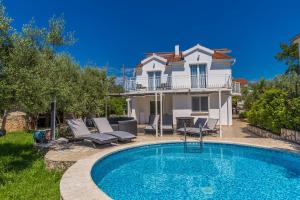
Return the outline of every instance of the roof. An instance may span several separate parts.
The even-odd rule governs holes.
[[[138,68],[142,67],[145,62],[145,60],[149,59],[151,57],[155,56],[160,57],[166,59],[167,63],[167,64],[177,62],[183,61],[184,60],[184,56],[186,52],[186,51],[191,50],[194,48],[202,48],[212,53],[212,58],[218,60],[229,60],[234,59],[230,56],[226,54],[231,52],[232,51],[226,48],[208,49],[198,44],[197,45],[183,52],[182,50],[181,52],[180,50],[179,55],[175,55],[175,52],[153,52],[145,53],[145,57],[141,63],[135,66]]]
[[[242,85],[247,85],[248,84],[248,80],[241,78],[236,78],[238,79],[233,79],[233,81],[238,82]]]

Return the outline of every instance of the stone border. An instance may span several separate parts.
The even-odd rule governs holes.
[[[251,132],[252,132],[257,135],[266,138],[271,138],[280,140],[284,140],[295,143],[300,144],[300,132],[288,129],[284,129],[284,128],[281,129],[281,133],[279,135],[263,129],[259,128],[259,127],[248,124],[247,127],[247,129]]]
[[[134,143],[118,146],[114,148],[107,149],[101,152],[95,154],[87,158],[79,160],[66,171],[63,176],[60,182],[60,192],[61,200],[95,200],[99,199],[104,200],[111,200],[111,198],[101,190],[99,189],[92,179],[91,174],[92,168],[96,162],[100,159],[122,150],[138,147],[146,145],[158,144],[171,143],[182,142],[182,140],[163,140],[157,141]],[[204,142],[208,143],[235,144],[235,145],[248,146],[267,149],[274,149],[276,148],[266,146],[248,143],[229,141],[204,140]],[[281,150],[276,149],[278,151],[300,153],[295,151],[287,149]]]

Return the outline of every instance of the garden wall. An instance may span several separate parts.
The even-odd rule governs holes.
[[[288,129],[286,129],[282,128],[281,131],[280,135],[272,133],[272,132],[265,130],[255,126],[249,125],[247,125],[247,129],[257,135],[266,138],[281,139],[300,144],[300,131],[296,131]]]
[[[22,131],[26,131],[28,129],[26,119],[26,113],[15,111],[17,112],[11,112],[7,114],[4,118],[2,122],[2,126],[1,129],[6,130],[6,132]]]

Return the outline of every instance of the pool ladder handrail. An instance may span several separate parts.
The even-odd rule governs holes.
[[[201,149],[203,146],[203,138],[202,127],[199,123],[199,142]],[[184,124],[184,141],[186,145],[187,139],[187,134],[186,127],[186,123],[184,122],[183,126]]]

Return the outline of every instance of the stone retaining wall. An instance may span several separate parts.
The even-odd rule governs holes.
[[[271,132],[260,128],[255,126],[249,125],[247,125],[247,129],[257,135],[266,138],[281,139],[300,144],[300,131],[296,131],[288,129],[281,129],[281,131],[280,135],[275,134]]]
[[[26,131],[28,128],[27,129],[26,115],[25,113],[16,111],[17,112],[11,112],[6,115],[3,120],[1,124],[2,124],[2,129],[6,130],[6,132],[22,131]]]
[[[283,129],[285,128],[281,129],[281,138],[289,141],[295,142],[300,144],[300,131],[296,131],[288,129]]]

